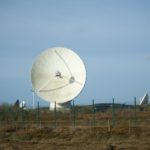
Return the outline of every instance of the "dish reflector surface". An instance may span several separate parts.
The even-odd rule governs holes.
[[[75,98],[81,91],[84,86],[86,79],[86,70],[84,64],[80,58],[76,53],[69,49],[61,47],[56,47],[54,48],[50,48],[46,50],[37,58],[32,67],[31,73],[31,77],[32,85],[34,90],[37,94],[38,96],[47,101],[52,102],[63,103],[71,100]]]

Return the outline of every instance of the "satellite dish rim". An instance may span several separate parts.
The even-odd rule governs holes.
[[[85,85],[87,81],[87,71],[86,66],[83,60],[78,54],[71,49],[70,48],[60,47],[51,47],[53,48],[48,48],[44,50],[44,51],[39,54],[33,62],[32,64],[30,77],[31,81],[32,88],[33,90],[39,98],[43,99],[44,101],[51,102],[55,102],[59,104],[65,103],[71,101],[76,98],[82,93],[84,88],[85,88]],[[44,98],[39,94],[41,92],[37,91],[36,90],[32,82],[32,73],[33,67],[36,62],[41,55],[45,53],[47,52],[45,51],[51,50],[53,49],[63,49],[67,50],[66,49],[71,52],[71,53],[76,55],[76,57],[78,57],[80,61],[80,62],[82,65],[83,66],[84,78],[81,89],[75,94],[74,98],[63,101],[60,101],[60,102],[57,100],[53,101],[55,100],[50,99],[48,100]],[[69,85],[72,83],[67,84]]]

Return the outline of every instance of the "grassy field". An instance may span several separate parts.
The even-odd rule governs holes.
[[[94,115],[90,109],[85,109],[75,112],[75,120],[73,119],[74,117],[73,113],[69,112],[53,114],[55,113],[50,112],[46,109],[40,109],[40,113],[38,115],[37,110],[27,110],[23,112],[20,110],[10,110],[10,107],[9,110],[5,111],[1,109],[1,115],[3,114],[0,119],[0,150],[22,150],[31,149],[42,150],[40,149],[49,150],[99,150],[150,150],[150,112],[149,107],[141,111],[138,107],[135,114],[135,109],[119,109],[115,111],[115,116],[114,120],[116,126],[112,127],[112,114],[110,109],[104,112],[96,112]],[[54,117],[56,114],[56,118]]]

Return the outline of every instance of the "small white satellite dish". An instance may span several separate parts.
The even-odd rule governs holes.
[[[141,100],[139,104],[140,105],[144,105],[148,104],[149,98],[149,97],[148,93],[146,93]]]
[[[22,101],[20,104],[20,108],[26,109],[26,105],[25,101]]]
[[[64,103],[74,99],[81,91],[84,86],[86,79],[86,70],[84,64],[80,58],[76,53],[69,49],[61,47],[53,47],[55,48],[50,48],[44,51],[35,61],[32,67],[31,74],[32,87],[39,97],[49,102]]]

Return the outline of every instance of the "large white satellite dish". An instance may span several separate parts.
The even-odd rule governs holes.
[[[33,90],[37,93],[38,96],[45,100],[49,102],[64,103],[73,99],[79,94],[84,86],[86,79],[86,70],[84,64],[78,55],[70,49],[61,47],[53,47],[55,48],[50,48],[44,51],[35,61],[32,67],[31,74],[31,78]]]

